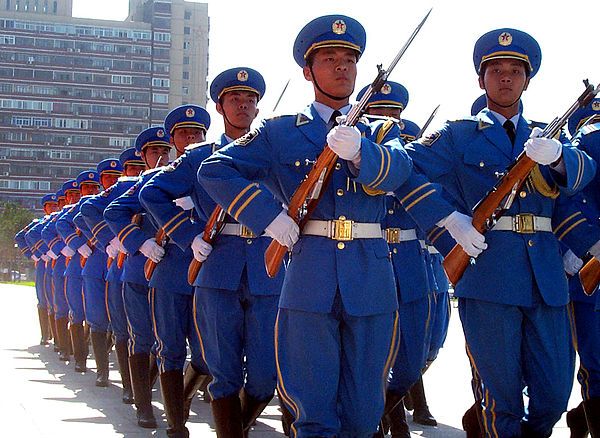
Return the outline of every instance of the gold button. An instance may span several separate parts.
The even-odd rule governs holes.
[[[585,197],[582,201],[583,203],[587,203],[587,199],[586,201]]]
[[[336,163],[335,169],[338,170],[340,170],[342,166],[341,163]]]
[[[531,248],[534,244],[535,243],[531,240],[530,241],[529,239],[528,244]]]
[[[296,162],[294,163],[296,167],[299,167],[301,163],[299,162],[301,161],[296,160],[298,161],[294,161]]]
[[[250,244],[248,245],[252,244],[252,239],[247,239],[247,244]]]
[[[343,221],[346,220],[346,217],[342,215],[343,216],[339,216],[339,220]]]
[[[484,167],[484,165],[485,165],[483,161],[482,161],[479,163],[480,167]]]
[[[343,189],[337,189],[336,194],[339,196],[343,196],[344,192]]]
[[[344,250],[345,246],[344,242],[338,242],[337,245],[338,249],[342,250],[343,248]]]
[[[393,209],[389,209],[388,212],[389,215],[394,214],[394,210]]]
[[[397,248],[394,248],[393,251],[394,254],[397,254],[398,251]]]
[[[520,195],[521,198],[525,198],[527,195],[525,191],[521,191],[519,195]]]

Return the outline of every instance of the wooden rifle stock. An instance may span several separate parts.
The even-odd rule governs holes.
[[[110,269],[111,266],[115,259],[114,257],[108,257],[107,260],[107,270]]]
[[[600,262],[593,256],[582,268],[579,272],[580,282],[581,280],[582,287],[586,295],[591,296],[594,292],[600,283]]]
[[[217,205],[211,214],[207,222],[202,239],[206,242],[212,245],[217,235],[219,234],[223,227],[226,214],[222,207]],[[198,261],[196,258],[192,258],[188,270],[188,283],[193,286],[203,262]]]
[[[529,174],[537,164],[527,156],[524,150],[512,165],[505,171],[503,176],[487,195],[473,207],[473,226],[482,234],[494,226],[495,222],[509,209],[516,194],[520,190]],[[584,79],[585,90],[562,116],[556,118],[546,126],[540,135],[541,138],[552,138],[559,133],[570,117],[577,109],[587,106],[598,92],[599,88],[592,85]],[[465,253],[461,246],[457,244],[444,259],[443,266],[451,284],[456,285],[471,262],[471,257]]]
[[[156,266],[158,264],[150,259],[147,259],[144,266],[144,272],[146,280],[150,280]],[[155,237],[156,243],[160,246],[164,248],[168,241],[168,237],[165,233],[163,228],[158,230],[158,231]]]
[[[117,268],[122,269],[125,259],[127,255],[126,253],[120,252],[117,258]],[[139,226],[141,224],[142,216],[141,214],[135,214],[132,218],[131,223],[133,223]]]
[[[87,257],[80,256],[80,265],[82,269],[83,269],[87,261]],[[93,250],[94,249],[94,245],[91,242],[91,240],[89,240],[86,242],[89,248]]]

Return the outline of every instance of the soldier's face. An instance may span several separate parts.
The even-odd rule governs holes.
[[[488,97],[488,107],[493,110],[493,106],[498,106],[502,108],[510,107],[514,105],[518,105],[522,92],[527,89],[529,79],[526,73],[526,66],[522,61],[511,59],[499,59],[486,62],[484,75],[479,77],[479,82],[480,88],[485,90]]]
[[[58,208],[59,210],[63,208],[66,203],[66,198],[61,198],[60,200],[59,198],[58,204]]]
[[[333,47],[319,49],[313,54],[312,71],[308,66],[303,68],[303,72],[305,79],[314,83],[316,81],[321,89],[327,93],[333,96],[342,98],[351,95],[354,89],[357,71],[357,55],[355,51],[347,48]],[[317,98],[322,94],[315,85],[315,91]]]
[[[205,132],[203,129],[195,127],[181,127],[174,130],[170,141],[175,147],[178,153],[180,154],[184,153],[186,147],[192,144],[196,143],[200,143],[205,141]]]
[[[145,171],[145,166],[141,165],[137,165],[129,164],[130,165],[126,165],[124,171],[124,175],[130,177],[134,177],[139,176],[141,172]]]
[[[113,174],[103,174],[100,179],[103,189],[106,189],[110,187],[118,181],[119,175]]]
[[[56,211],[58,211],[59,208],[57,203],[45,203],[43,209],[46,214],[50,214]]]
[[[166,146],[149,146],[142,151],[142,158],[146,164],[149,169],[156,167],[157,162],[160,158],[160,166],[164,166],[168,164],[169,160],[169,154],[170,148]]]
[[[257,108],[258,96],[252,91],[234,90],[224,94],[216,106],[218,112],[225,117],[228,122],[235,127],[243,129],[249,129],[253,121],[258,114],[259,110]]]
[[[81,192],[82,196],[86,196],[98,194],[99,192],[99,186],[96,184],[90,184],[84,183],[86,184],[81,184]]]
[[[391,117],[400,120],[401,116],[402,108],[396,107],[370,107],[367,109],[367,113],[373,115],[378,115],[382,116]]]
[[[66,193],[66,199],[68,204],[70,205],[74,204],[79,201],[80,197],[81,199],[81,194],[79,190],[75,191],[70,191]]]

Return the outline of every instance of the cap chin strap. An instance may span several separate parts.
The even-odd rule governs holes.
[[[340,101],[348,99],[352,94],[354,90],[352,90],[352,91],[349,95],[341,97],[335,96],[324,91],[320,86],[317,81],[316,77],[314,73],[311,65],[309,68],[311,73],[311,76],[316,87],[318,91],[333,100]]]

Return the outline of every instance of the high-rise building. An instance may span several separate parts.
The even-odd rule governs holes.
[[[56,191],[64,181],[96,165],[101,159],[117,156],[124,148],[133,146],[136,135],[146,127],[161,124],[170,109],[185,103],[207,103],[208,37],[209,25],[207,4],[187,2],[183,0],[129,0],[129,15],[125,21],[116,21],[76,18],[72,16],[72,0],[0,0],[0,201],[16,202],[26,207],[40,209],[39,200],[42,193]]]

